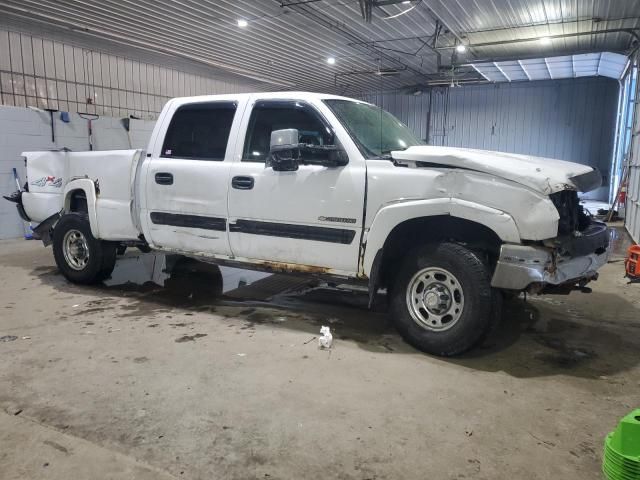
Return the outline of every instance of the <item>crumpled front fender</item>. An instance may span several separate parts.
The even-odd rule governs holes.
[[[475,222],[492,230],[505,243],[520,243],[520,235],[514,219],[505,212],[473,202],[454,198],[437,198],[435,199],[402,201],[390,204],[380,209],[377,213],[366,236],[365,253],[362,268],[364,275],[370,275],[376,253],[383,247],[386,240],[395,227],[408,220],[432,216],[447,215]]]

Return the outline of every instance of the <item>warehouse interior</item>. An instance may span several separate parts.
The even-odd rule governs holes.
[[[211,277],[200,271],[188,277],[171,276],[168,252],[123,247],[112,273],[101,284],[74,285],[58,271],[51,248],[32,238],[38,222],[24,221],[13,202],[0,199],[0,478],[49,478],[299,478],[312,472],[324,478],[365,479],[402,478],[635,478],[640,467],[640,444],[615,471],[605,456],[605,439],[623,417],[639,407],[640,277],[630,273],[630,250],[640,239],[640,0],[260,0],[65,0],[0,0],[0,197],[31,185],[23,152],[139,150],[150,156],[153,135],[171,98],[200,96],[307,92],[337,95],[380,107],[404,123],[423,147],[478,149],[501,158],[503,170],[521,156],[542,157],[598,169],[600,186],[578,195],[587,216],[607,223],[609,253],[596,281],[567,292],[520,292],[500,299],[499,325],[471,351],[447,358],[428,354],[406,343],[390,319],[391,289],[323,278],[223,265]],[[292,205],[323,204],[310,187],[306,198],[286,200]],[[318,346],[324,325],[334,334],[330,349]],[[213,180],[202,177],[203,190],[216,188]]]

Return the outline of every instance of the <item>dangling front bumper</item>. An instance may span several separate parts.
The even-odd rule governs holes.
[[[597,279],[598,271],[608,260],[610,252],[608,230],[603,223],[593,222],[588,230],[582,235],[569,238],[558,242],[556,247],[506,244],[502,245],[499,258],[491,282],[492,286],[496,288],[522,291],[527,290],[535,292],[539,292],[548,287],[584,285],[590,281]]]

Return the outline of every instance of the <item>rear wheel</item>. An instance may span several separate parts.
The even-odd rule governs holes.
[[[71,282],[81,284],[92,284],[103,280],[109,277],[115,265],[116,255],[116,245],[95,239],[92,234],[87,216],[82,213],[70,213],[62,216],[55,226],[53,237],[53,253],[57,265],[62,274]]]
[[[409,253],[405,258],[391,290],[390,311],[397,329],[407,341],[421,350],[438,355],[447,356],[459,354],[469,349],[482,340],[495,324],[496,316],[499,311],[491,306],[495,297],[492,291],[488,269],[480,258],[472,251],[458,244],[450,243],[440,243],[423,246]]]

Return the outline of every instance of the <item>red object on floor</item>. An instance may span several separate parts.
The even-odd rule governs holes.
[[[640,245],[634,245],[630,247],[629,246],[627,259],[625,261],[625,267],[627,276],[636,279],[640,279]]]

